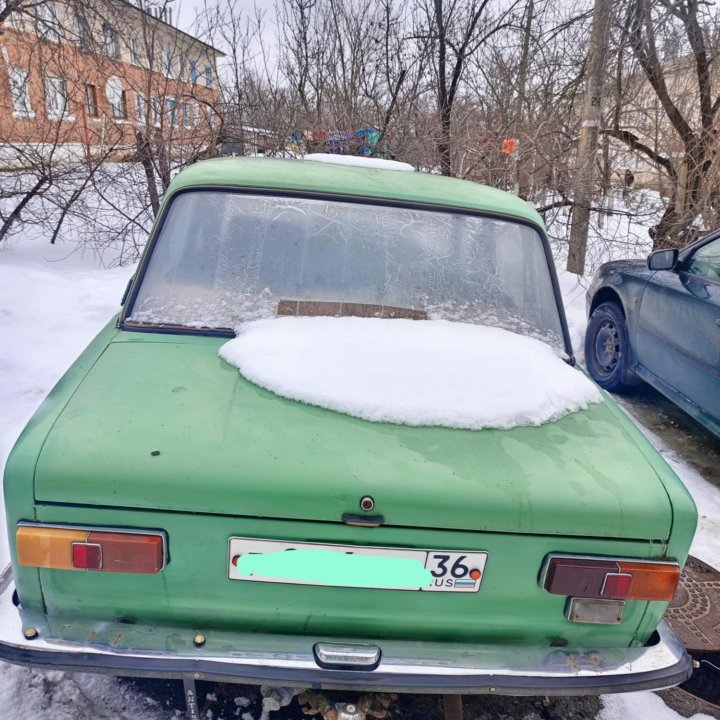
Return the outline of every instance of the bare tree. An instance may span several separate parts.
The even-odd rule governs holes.
[[[630,76],[626,82],[634,84],[635,93],[644,101],[655,101],[660,113],[655,129],[640,122],[631,127],[633,114],[620,109],[615,113],[612,126],[605,131],[662,173],[669,188],[669,199],[661,220],[650,230],[655,248],[685,244],[703,226],[717,225],[720,220],[720,207],[718,203],[718,112],[720,108],[720,92],[717,73],[714,69],[718,59],[717,18],[710,7],[696,0],[630,0],[627,5],[626,25],[623,30],[629,50],[640,65],[641,78]]]
[[[437,95],[437,110],[439,118],[439,131],[436,143],[440,169],[443,175],[455,175],[453,163],[452,131],[453,113],[456,101],[461,91],[468,59],[474,55],[493,35],[510,26],[515,8],[520,0],[514,0],[496,14],[492,13],[494,6],[487,0],[473,0],[467,3],[452,2],[448,0],[421,0],[417,36],[426,42],[431,52],[433,72]]]

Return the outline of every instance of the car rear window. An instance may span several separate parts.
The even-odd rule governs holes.
[[[461,213],[338,200],[201,190],[182,193],[172,201],[144,270],[142,282],[127,321],[144,325],[176,325],[201,329],[236,329],[245,321],[306,310],[328,315],[342,304],[343,313],[387,317],[423,317],[467,322],[499,327],[543,339],[563,352],[562,328],[541,236],[531,227],[508,220]]]

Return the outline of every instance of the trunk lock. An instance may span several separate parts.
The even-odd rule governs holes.
[[[375,503],[374,499],[370,496],[363,496],[360,501],[360,506],[362,510],[368,512],[374,509]]]

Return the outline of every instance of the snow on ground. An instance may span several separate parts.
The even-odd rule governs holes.
[[[103,675],[83,674],[72,674],[56,671],[36,671],[23,667],[0,663],[0,706],[3,720],[168,720],[175,716],[152,698],[139,695],[131,685]]]
[[[673,710],[666,706],[660,697],[651,692],[638,692],[631,693],[602,696],[604,707],[602,711],[596,716],[596,720],[677,720],[682,717]],[[689,720],[714,720],[711,716],[701,713],[692,715]]]
[[[468,429],[516,427],[522,425],[539,425],[601,401],[601,396],[595,385],[583,374],[566,364],[546,343],[502,329],[443,320],[429,321],[350,317],[282,317],[241,324],[239,335],[220,348],[220,355],[253,382],[281,396],[369,420],[417,426],[442,426]]]
[[[97,267],[93,254],[71,253],[67,246],[55,246],[35,241],[0,250],[0,409],[0,468],[4,467],[7,456],[19,432],[48,392],[89,341],[119,309],[119,303],[127,282],[133,271],[132,267],[107,270]],[[0,535],[0,566],[7,563],[7,541],[4,530]],[[4,513],[0,507],[0,517],[4,529]]]

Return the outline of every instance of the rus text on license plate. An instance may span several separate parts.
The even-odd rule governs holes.
[[[291,543],[280,541],[233,537],[229,540],[228,577],[233,580],[309,585],[445,592],[477,592],[480,588],[487,558],[487,552],[428,550],[306,543]]]

